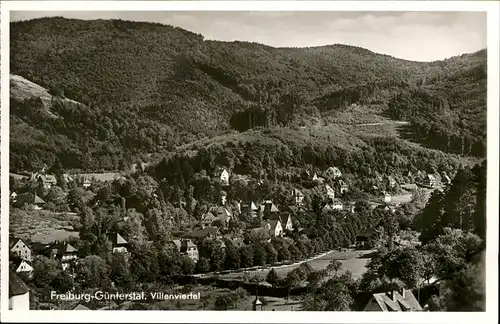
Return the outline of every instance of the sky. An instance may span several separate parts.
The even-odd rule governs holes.
[[[256,42],[275,47],[303,47],[329,45],[338,43],[362,47],[378,53],[386,54],[399,58],[416,61],[429,61],[440,60],[465,53],[470,53],[486,48],[486,12],[352,12],[276,11],[272,12],[246,11],[235,12],[221,11],[152,11],[146,12],[128,11],[68,11],[64,12],[36,11],[11,11],[11,21],[23,20],[51,16],[58,16],[81,19],[118,19],[156,22],[176,26],[203,35],[205,39],[227,41],[235,40]]]

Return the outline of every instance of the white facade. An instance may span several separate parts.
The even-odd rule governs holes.
[[[30,296],[29,292],[26,292],[25,294],[13,296],[9,298],[9,310],[18,311],[29,311],[30,309]]]
[[[223,169],[220,175],[220,180],[223,185],[229,185],[229,172],[225,169]]]
[[[18,273],[22,273],[20,272],[31,274],[33,270],[33,267],[25,261],[23,259],[17,268],[16,271]]]
[[[114,247],[113,249],[113,253],[127,253],[127,251],[126,247]]]
[[[14,254],[17,254],[21,259],[29,261],[32,261],[32,253],[30,248],[25,244],[23,240],[19,239],[18,240],[10,249]]]
[[[329,186],[330,185],[325,185],[325,187],[327,195],[328,198],[334,200],[335,198],[335,193],[334,189]]]

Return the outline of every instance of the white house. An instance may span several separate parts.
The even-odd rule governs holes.
[[[303,204],[303,200],[305,196],[301,191],[297,189],[293,189],[292,193],[295,201],[295,204],[300,206],[301,205]]]
[[[10,248],[10,252],[18,256],[22,259],[28,261],[32,262],[32,252],[29,246],[23,240],[19,238],[15,238],[11,237],[10,239],[9,237]]]
[[[331,188],[327,183],[325,186],[327,197],[332,200],[336,199],[335,198],[335,192],[333,188]]]
[[[193,243],[190,239],[183,239],[181,240],[173,240],[174,245],[176,246],[181,255],[185,255],[189,257],[195,263],[197,262],[199,257],[199,253],[197,247],[197,245]]]
[[[339,191],[341,195],[347,193],[348,191],[348,185],[341,179],[338,181]]]
[[[18,260],[14,262],[14,269],[16,273],[25,273],[30,277],[31,277],[33,270],[33,268],[29,262],[25,260],[19,259]]]
[[[223,207],[226,204],[227,200],[227,193],[225,191],[221,191],[221,203]]]
[[[290,213],[283,213],[281,214],[274,214],[270,216],[270,220],[279,220],[281,226],[283,231],[285,230],[292,231],[293,229],[293,225],[292,218]]]
[[[113,233],[108,233],[108,239],[111,241],[113,249],[112,253],[127,253],[128,251],[127,249],[128,243],[120,234],[116,232],[111,232]]]
[[[331,178],[336,179],[334,178],[338,178],[342,176],[342,173],[338,167],[330,167],[326,169],[324,175],[325,173],[325,177]]]
[[[230,175],[229,171],[225,168],[221,167],[218,167],[215,172],[215,175],[214,175],[217,180],[220,181],[223,186],[229,186],[229,181]]]
[[[30,311],[30,293],[29,289],[26,285],[13,271],[9,271],[9,310],[18,311]]]
[[[323,208],[323,212],[328,212],[336,210],[343,210],[344,208],[344,206],[341,200],[339,199],[332,199],[332,200],[325,204]]]
[[[283,235],[283,230],[282,225],[279,219],[274,219],[276,220],[270,220],[265,224],[265,228],[269,231],[269,234],[273,237],[279,237]]]

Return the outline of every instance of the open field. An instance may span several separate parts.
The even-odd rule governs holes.
[[[342,264],[342,270],[348,270],[352,272],[354,277],[358,277],[366,271],[366,265],[369,260],[361,257],[374,251],[368,250],[365,251],[346,251],[348,252],[333,251],[323,256],[307,262],[315,270],[325,269],[332,259],[341,260]],[[244,276],[251,278],[255,276],[265,279],[271,268],[252,271],[250,271],[220,275],[219,278],[226,279],[239,279],[243,280]],[[278,267],[273,267],[279,276],[283,277],[289,272],[299,267],[301,263],[305,263],[304,261],[296,264]]]
[[[16,237],[29,238],[33,241],[40,242],[44,244],[57,240],[61,240],[66,239],[70,236],[78,236],[78,232],[74,231],[73,223],[79,219],[75,214],[69,213],[57,213],[41,210],[30,210],[12,209],[10,213],[10,233]]]

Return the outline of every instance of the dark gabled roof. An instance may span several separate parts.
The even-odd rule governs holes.
[[[29,288],[27,286],[13,271],[9,270],[9,298],[13,297],[14,296],[22,295],[28,292],[29,292]]]
[[[269,223],[272,231],[274,231],[276,228],[279,222],[280,225],[281,223],[282,222],[278,219],[274,219],[276,220],[269,220]]]
[[[289,218],[290,220],[291,218],[291,217],[290,213],[283,213],[279,214],[274,214],[270,215],[269,219],[272,220],[279,220],[282,224],[283,225],[287,223]]]
[[[34,194],[28,192],[28,193],[19,194],[17,198],[17,204],[25,204],[23,203],[32,204],[45,204],[45,201],[38,196]]]
[[[16,243],[20,240],[29,248],[30,248],[28,244],[21,238],[13,237],[9,237],[9,249],[13,248]]]
[[[28,261],[20,258],[10,258],[10,261],[16,270],[19,267],[22,262],[24,262],[31,266],[32,266],[31,262]]]
[[[264,211],[267,212],[274,213],[279,212],[279,210],[274,204],[272,201],[266,201],[264,204]]]

